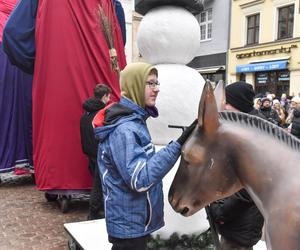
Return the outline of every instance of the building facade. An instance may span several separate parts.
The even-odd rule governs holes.
[[[200,49],[197,55],[192,62],[187,65],[194,68],[205,78],[209,80],[213,83],[217,82],[220,80],[226,80],[227,56],[227,52],[229,47],[230,19],[231,0],[207,0],[205,3],[203,12],[196,16],[199,22],[201,36]]]
[[[248,82],[254,86],[256,93],[263,93],[270,92],[279,97],[283,93],[290,95],[298,95],[300,92],[300,11],[299,0],[232,0],[231,21],[230,46],[228,54],[228,83],[242,80]]]
[[[229,46],[229,38],[230,16],[231,0],[205,0],[203,12],[195,16],[199,23],[199,25],[201,36],[200,48],[194,59],[187,65],[194,68],[206,79],[210,80],[213,85],[220,80],[226,80],[227,54]],[[139,53],[136,43],[136,36],[140,21],[142,20],[142,16],[135,12],[133,12],[132,33],[133,37],[132,44],[132,61],[143,61],[143,59]]]
[[[139,26],[141,21],[143,17],[143,16],[134,11],[133,10],[132,21],[132,57],[133,62],[135,62],[144,61],[139,51],[137,44],[137,35]]]
[[[132,62],[132,15],[134,8],[134,1],[132,0],[120,0],[121,3],[124,10],[126,26],[126,37],[125,52],[127,64]]]

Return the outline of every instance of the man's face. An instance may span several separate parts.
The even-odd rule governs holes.
[[[266,108],[270,107],[270,101],[267,100],[263,102],[263,107],[267,107]]]
[[[101,98],[101,99],[103,103],[107,104],[110,100],[110,93],[109,93],[105,95]]]
[[[154,74],[152,74],[147,77],[147,79],[145,89],[145,106],[151,107],[155,106],[156,100],[159,90],[159,84],[157,78],[158,77]]]

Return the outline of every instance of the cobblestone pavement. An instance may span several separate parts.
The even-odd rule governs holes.
[[[1,180],[0,189],[0,250],[17,250],[21,249],[32,250],[53,250],[68,249],[68,237],[63,227],[64,223],[86,220],[88,211],[88,200],[87,196],[77,197],[71,199],[70,206],[70,210],[66,213],[61,213],[59,205],[57,201],[53,202],[49,202],[45,199],[44,192],[38,191],[35,186],[31,176],[14,177],[9,175],[0,175]]]

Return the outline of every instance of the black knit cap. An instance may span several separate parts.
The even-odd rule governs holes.
[[[164,5],[170,5],[181,6],[185,8],[189,11],[194,15],[196,15],[203,11],[204,5],[205,0],[135,0],[135,11],[144,16],[147,12],[156,7]]]
[[[264,102],[267,101],[271,102],[269,98],[265,97],[264,97],[262,98],[261,99],[261,104],[262,106]]]
[[[247,113],[251,112],[254,104],[253,101],[255,94],[252,85],[244,82],[236,82],[226,86],[225,90],[226,98],[226,102],[242,112]]]

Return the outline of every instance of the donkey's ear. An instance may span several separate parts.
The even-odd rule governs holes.
[[[199,129],[201,129],[206,134],[211,134],[215,133],[219,126],[218,113],[216,101],[214,96],[212,87],[210,83],[206,82],[204,86],[201,98],[199,103],[198,114],[198,123]]]
[[[220,80],[217,85],[214,91],[215,101],[216,99],[217,108],[218,112],[224,111],[225,109],[226,100],[225,99],[225,88],[223,80]]]

